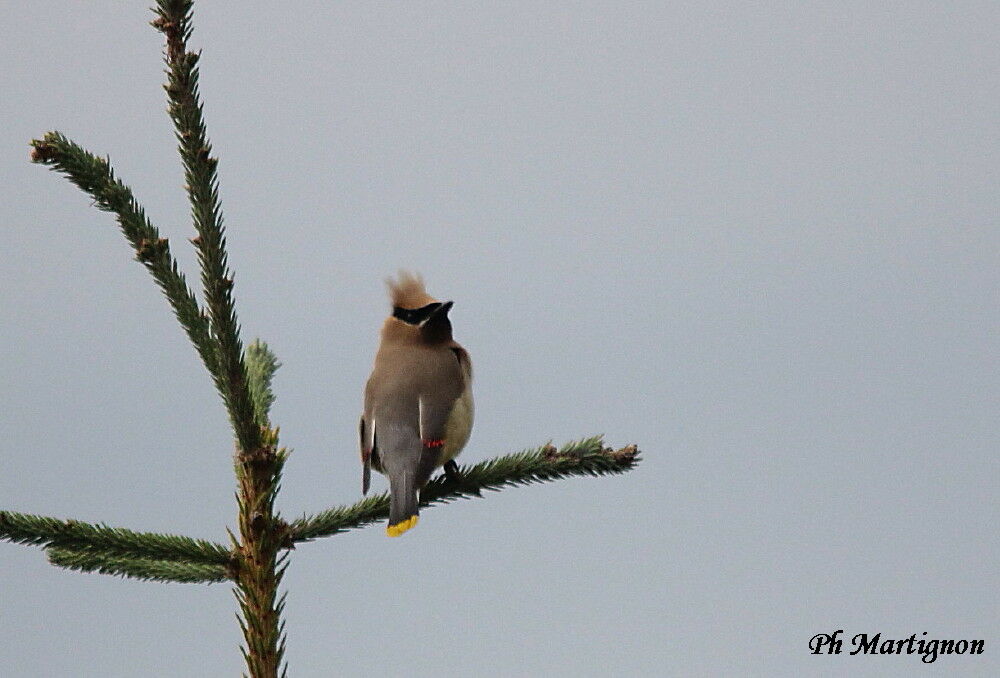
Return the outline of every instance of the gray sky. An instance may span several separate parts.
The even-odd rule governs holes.
[[[612,444],[639,443],[646,461],[625,478],[569,480],[427,510],[417,531],[392,541],[379,526],[297,548],[286,581],[289,672],[294,676],[751,675],[998,675],[998,377],[1000,13],[992,2],[696,3],[292,3],[202,3],[192,45],[203,49],[201,89],[217,154],[244,337],[264,336],[281,358],[274,417],[292,454],[279,507],[289,517],[360,498],[355,422],[386,306],[382,278],[403,266],[423,271],[433,295],[455,300],[454,324],[476,365],[477,424],[463,462],[603,432]],[[144,3],[4,2],[0,34],[0,153],[4,254],[0,272],[0,343],[5,356],[0,402],[0,507],[223,540],[235,517],[230,438],[223,409],[193,350],[112,221],[67,181],[27,162],[27,140],[55,128],[112,161],[197,279],[181,175],[163,95],[159,37]],[[54,569],[37,549],[0,544],[0,661],[5,676],[230,676],[241,671],[231,588],[140,583]],[[892,637],[986,638],[986,655],[942,658],[928,668],[912,657],[810,656],[809,637],[840,628]]]

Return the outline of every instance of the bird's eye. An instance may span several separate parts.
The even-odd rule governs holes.
[[[408,309],[400,307],[394,307],[393,312],[393,316],[409,324],[418,325],[429,317],[441,304],[436,302],[417,309]]]

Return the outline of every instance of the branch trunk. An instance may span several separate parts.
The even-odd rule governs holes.
[[[284,648],[280,618],[283,602],[276,593],[283,573],[283,559],[277,555],[288,528],[275,516],[273,506],[285,453],[277,448],[277,433],[268,426],[260,406],[268,403],[268,397],[252,397],[232,291],[233,279],[228,266],[225,233],[218,193],[217,166],[207,134],[198,90],[199,54],[188,50],[187,41],[191,33],[192,0],[159,0],[153,25],[166,36],[166,49],[168,110],[175,126],[194,223],[198,235],[193,240],[201,267],[206,309],[217,351],[212,374],[229,414],[237,444],[236,467],[238,489],[240,542],[234,544],[240,561],[235,574],[236,592],[241,608],[241,624],[246,643],[243,652],[251,678],[277,678]]]
[[[236,593],[241,609],[241,626],[245,640],[244,654],[250,678],[278,678],[284,652],[283,625],[280,619],[284,601],[277,595],[284,568],[284,557],[279,557],[279,552],[286,537],[287,529],[283,522],[275,516],[273,507],[277,481],[282,459],[272,445],[248,454],[241,452],[237,454],[237,470],[239,477],[239,516],[240,542],[238,546],[241,557],[236,577]]]

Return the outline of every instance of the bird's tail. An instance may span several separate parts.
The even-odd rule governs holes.
[[[414,481],[414,475],[410,470],[389,475],[390,493],[390,511],[388,525],[386,531],[389,537],[398,537],[408,530],[416,526],[418,519],[418,491]]]

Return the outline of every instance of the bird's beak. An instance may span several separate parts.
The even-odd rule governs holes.
[[[448,301],[440,304],[432,313],[428,320],[439,317],[447,316],[454,303],[453,301]]]

